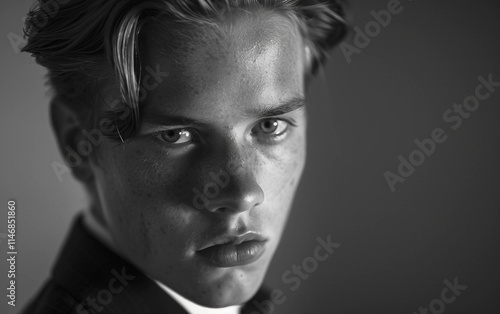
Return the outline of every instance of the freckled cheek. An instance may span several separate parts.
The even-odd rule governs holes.
[[[306,153],[305,136],[301,134],[275,154],[275,158],[270,159],[266,172],[262,173],[262,175],[265,179],[267,189],[265,189],[266,199],[280,208],[286,211],[293,200],[293,196],[300,180],[305,164]]]
[[[193,161],[188,158],[169,158],[164,151],[154,151],[148,153],[144,150],[137,149],[133,150],[129,149],[118,158],[113,158],[113,162],[109,164],[109,168],[108,172],[112,172],[111,179],[109,184],[116,186],[117,191],[123,199],[130,203],[136,203],[141,202],[144,206],[161,207],[176,205],[180,203],[186,203],[192,196],[192,189],[195,185],[197,180],[192,165]]]
[[[108,214],[121,244],[125,250],[143,263],[154,263],[168,254],[173,262],[182,255],[185,248],[182,240],[187,238],[186,232],[191,213],[175,206],[185,199],[182,194],[189,196],[189,191],[186,187],[193,184],[184,182],[181,167],[172,167],[173,161],[168,162],[155,154],[135,153],[131,154],[126,150],[118,152],[118,156],[110,156],[106,163],[107,168],[105,176],[106,184],[105,194],[107,201]]]
[[[306,138],[304,133],[300,132],[290,141],[288,143],[279,154],[280,160],[278,163],[278,168],[283,181],[283,187],[288,189],[290,187],[296,187],[303,171],[305,165],[306,153]]]
[[[105,206],[108,218],[116,228],[120,229],[123,236],[141,238],[141,241],[147,241],[147,230],[159,229],[158,223],[164,219],[165,212],[169,212],[173,205],[178,203],[179,191],[178,186],[183,186],[182,177],[172,170],[173,167],[156,156],[144,153],[144,150],[135,150],[128,147],[117,147],[114,151],[110,150],[100,161],[100,173],[97,178]],[[129,239],[135,242],[137,240]]]
[[[265,219],[273,231],[276,240],[278,240],[279,236],[283,231],[285,224],[290,213],[291,207],[297,186],[299,182],[304,165],[305,157],[305,149],[299,149],[300,144],[292,150],[288,150],[280,154],[281,158],[277,159],[275,163],[271,163],[272,167],[269,167],[269,176],[267,176],[266,188],[264,188],[266,204]]]

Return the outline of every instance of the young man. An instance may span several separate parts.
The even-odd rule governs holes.
[[[29,14],[26,31],[28,43],[24,50],[33,54],[39,64],[46,67],[54,93],[51,109],[52,122],[59,145],[75,175],[88,191],[91,207],[78,217],[46,285],[23,313],[260,313],[257,304],[273,297],[260,286],[279,242],[305,162],[306,136],[305,87],[326,58],[326,52],[338,42],[345,32],[341,7],[336,1],[244,0],[160,0],[148,1],[126,0],[45,0]]]

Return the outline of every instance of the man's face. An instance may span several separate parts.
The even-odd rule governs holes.
[[[304,47],[300,34],[285,17],[269,16],[235,19],[222,37],[201,31],[195,45],[186,45],[184,54],[159,54],[156,49],[148,49],[142,65],[168,73],[157,87],[148,90],[148,97],[141,109],[141,128],[137,135],[123,144],[106,139],[100,148],[98,163],[92,165],[101,208],[105,223],[121,253],[147,274],[199,304],[211,307],[221,307],[246,302],[259,288],[280,239],[305,162],[306,134],[306,112],[301,105],[304,98]],[[163,29],[159,27],[155,33],[160,44]],[[237,242],[253,239],[237,236],[256,235],[254,241]]]

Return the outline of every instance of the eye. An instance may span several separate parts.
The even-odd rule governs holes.
[[[253,132],[255,133],[259,133],[264,135],[273,136],[278,136],[283,134],[287,131],[289,124],[289,123],[283,120],[277,119],[273,118],[275,119],[266,119],[261,121],[256,125],[256,129],[254,128]]]
[[[162,131],[158,132],[157,137],[158,139],[169,144],[182,144],[187,143],[192,141],[192,132],[188,130],[184,129],[174,129],[170,130]]]

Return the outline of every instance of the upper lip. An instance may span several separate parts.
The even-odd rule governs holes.
[[[267,239],[259,233],[253,231],[249,231],[241,234],[232,235],[228,234],[214,237],[207,243],[201,247],[200,251],[213,246],[225,244],[236,245],[246,241],[253,241],[251,240],[260,241],[266,241]]]

